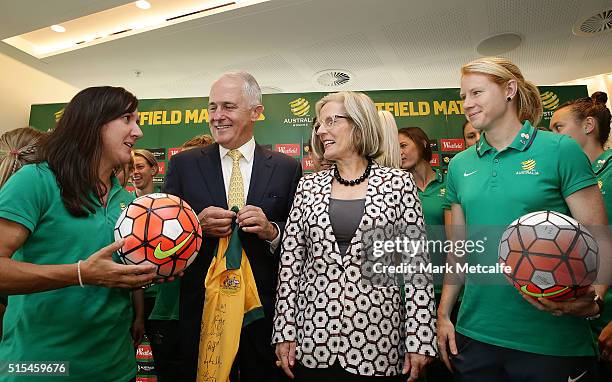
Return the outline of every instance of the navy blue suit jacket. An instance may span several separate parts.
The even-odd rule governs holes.
[[[173,156],[168,165],[163,191],[178,196],[187,202],[197,213],[210,206],[228,209],[219,151],[219,145],[215,143],[205,147],[187,150]],[[299,180],[302,174],[301,166],[296,160],[286,155],[268,150],[256,144],[251,179],[246,204],[260,207],[268,219],[276,223],[280,229],[281,238]],[[185,272],[181,280],[179,329],[181,352],[180,356],[186,381],[195,381],[201,320],[205,294],[204,282],[207,271],[213,258],[218,239],[205,236],[199,253],[194,261]],[[274,309],[274,300],[276,291],[280,245],[274,254],[270,252],[269,244],[255,235],[241,232],[240,236],[243,247],[251,265],[265,314],[265,320],[271,325]],[[270,338],[262,338],[269,346]]]

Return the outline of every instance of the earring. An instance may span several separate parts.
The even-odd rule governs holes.
[[[512,99],[509,95],[507,98],[507,102],[510,102]]]

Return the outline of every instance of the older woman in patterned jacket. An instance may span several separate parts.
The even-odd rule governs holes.
[[[367,275],[377,274],[376,262],[381,258],[372,255],[374,239],[382,236],[390,240],[402,236],[414,240],[423,239],[423,221],[421,208],[412,176],[400,170],[380,166],[371,159],[378,156],[383,145],[380,122],[373,101],[363,93],[341,92],[327,95],[316,104],[317,125],[313,129],[312,141],[314,154],[336,163],[332,169],[310,174],[301,179],[286,228],[282,245],[273,337],[279,364],[290,377],[305,381],[356,381],[377,379],[386,380],[415,380],[425,365],[431,361],[436,352],[434,295],[430,275],[416,271],[389,275],[383,283]],[[417,251],[410,254],[410,263],[417,265],[430,263],[426,251]],[[388,254],[393,258],[406,258],[406,252]]]

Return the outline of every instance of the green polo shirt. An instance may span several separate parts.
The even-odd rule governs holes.
[[[612,149],[609,149],[600,155],[592,164],[592,169],[597,179],[598,186],[603,197],[605,206],[607,212],[609,224],[610,225],[612,218]]]
[[[122,382],[134,378],[136,371],[135,352],[131,341],[132,304],[129,290],[91,286],[72,286],[44,292],[10,296],[5,319],[4,336],[0,346],[0,361],[18,362],[55,361],[69,362],[69,376],[57,378],[62,381],[95,381]],[[0,218],[16,222],[27,228],[30,233],[22,247],[13,256],[14,260],[36,264],[73,264],[80,260],[84,260],[101,248],[113,242],[113,228],[120,213],[134,198],[120,186],[115,178],[105,207],[99,204],[95,208],[95,213],[82,218],[77,218],[69,214],[62,202],[60,192],[55,176],[46,163],[36,165],[27,165],[10,178],[0,191]],[[1,375],[0,381],[40,381],[52,378],[28,377],[17,378],[13,375]]]
[[[596,184],[588,159],[577,143],[569,137],[536,130],[526,121],[513,141],[507,148],[499,152],[487,143],[485,132],[477,144],[460,153],[451,161],[447,177],[447,197],[450,204],[460,204],[464,212],[468,233],[489,226],[497,234],[487,238],[484,253],[468,257],[469,263],[491,265],[497,263],[497,249],[503,229],[514,220],[528,213],[544,210],[551,210],[570,215],[565,199],[574,192]],[[588,321],[582,318],[567,316],[556,317],[549,313],[538,310],[522,298],[519,292],[507,282],[503,274],[498,273],[491,276],[488,284],[475,282],[478,277],[467,274],[463,299],[456,327],[458,332],[482,342],[508,348],[545,355],[564,356],[594,356],[596,352],[591,336]]]
[[[444,210],[450,208],[446,199],[446,188],[444,178],[442,172],[438,169],[434,170],[436,174],[435,179],[430,182],[423,191],[418,190],[418,195],[421,201],[425,224],[433,226],[444,226]]]
[[[436,169],[435,171],[436,175],[434,179],[428,184],[424,190],[418,190],[418,195],[421,202],[426,228],[427,236],[428,240],[440,240],[443,242],[446,238],[444,227],[444,210],[448,210],[450,207],[446,199],[446,190],[445,181],[442,172]],[[444,264],[446,256],[444,253],[432,252],[430,254],[432,265],[439,266]],[[435,274],[435,292],[439,294],[442,290],[443,274]]]
[[[612,225],[612,150],[607,150],[598,157],[592,164],[592,169],[597,179],[598,186],[603,197],[608,219],[608,225]],[[603,315],[598,319],[592,321],[593,329],[597,338],[601,331],[612,319],[612,287],[610,287],[605,298],[605,307]]]
[[[149,318],[151,320],[179,320],[179,307],[180,285],[180,278],[176,278],[173,282],[166,282],[157,285],[157,294],[154,307]]]

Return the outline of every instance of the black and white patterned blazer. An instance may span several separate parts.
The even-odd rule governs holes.
[[[373,165],[368,181],[364,215],[346,253],[340,254],[328,213],[333,175],[331,170],[306,175],[300,181],[285,230],[282,246],[272,342],[297,341],[296,358],[307,368],[327,368],[336,362],[350,373],[369,376],[388,376],[401,374],[405,352],[436,356],[435,303],[431,275],[423,273],[405,277],[405,300],[402,296],[401,285],[381,286],[363,281],[362,266],[364,262],[365,243],[373,241],[368,235],[375,226],[392,235],[400,235],[410,231],[416,236],[423,235],[423,218],[416,187],[411,174],[400,170]],[[419,254],[411,263],[429,263],[427,252]]]

